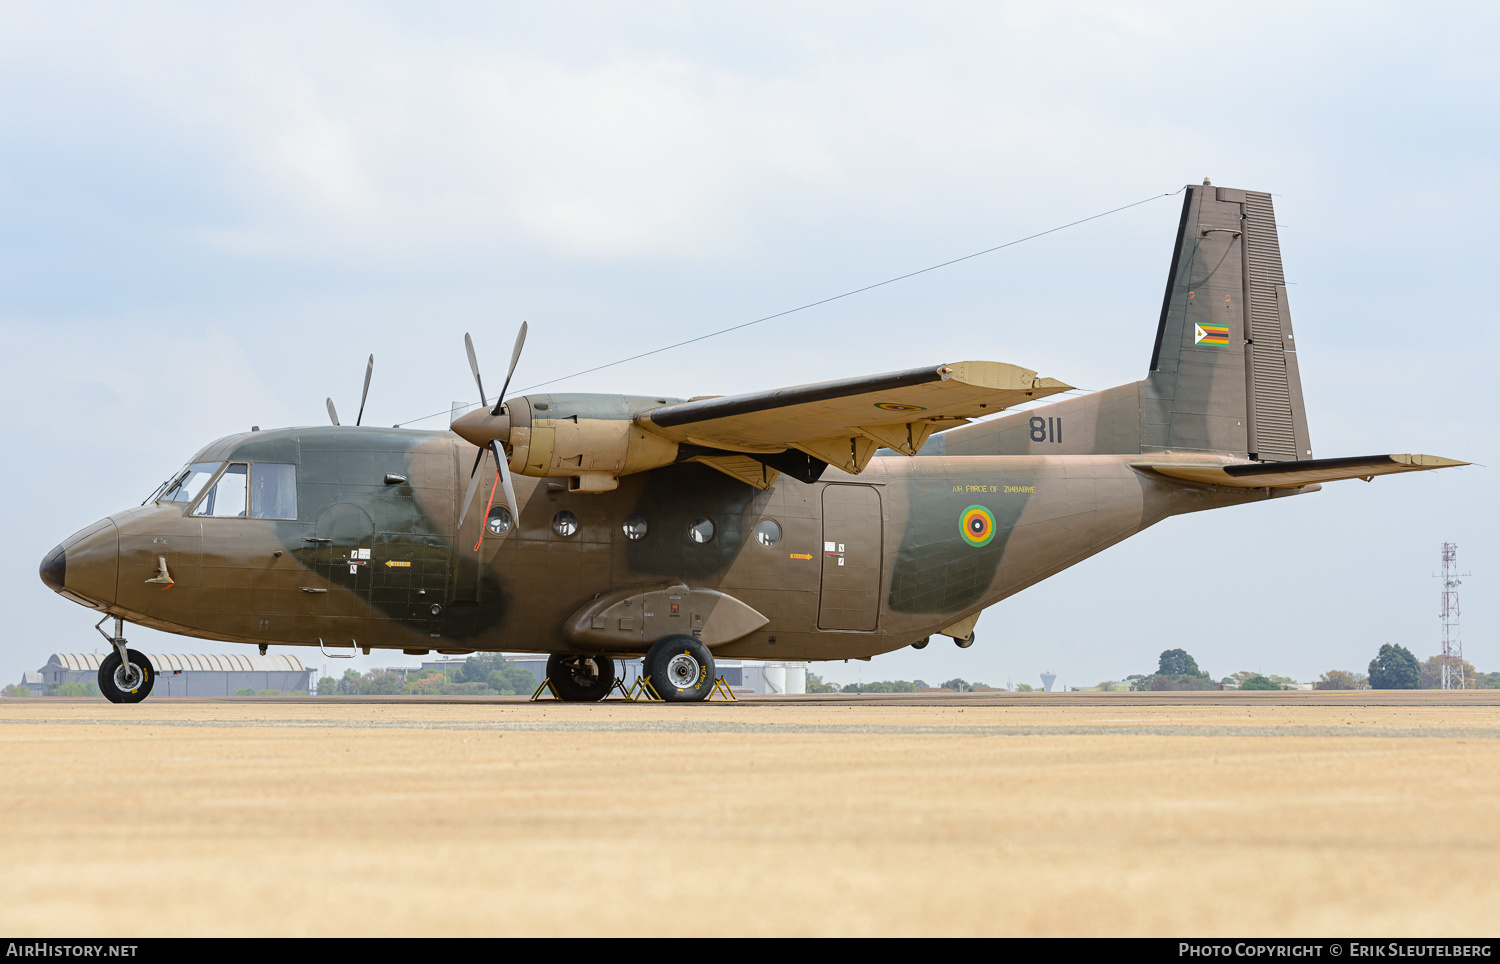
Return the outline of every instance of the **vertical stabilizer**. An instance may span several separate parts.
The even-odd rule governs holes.
[[[1143,449],[1232,453],[1268,461],[1292,461],[1312,457],[1271,196],[1265,193],[1202,185],[1187,188],[1149,376],[1143,386]]]
[[[1279,462],[1312,458],[1271,195],[1204,185],[1187,186],[1148,378],[1080,397],[1058,400],[935,435],[921,451],[926,455],[1128,454],[1160,451],[1216,453]]]

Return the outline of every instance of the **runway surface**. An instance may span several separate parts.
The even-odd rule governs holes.
[[[90,700],[0,700],[1,815],[8,832],[7,871],[0,879],[0,928],[15,935],[333,934],[632,935],[1494,935],[1500,928],[1500,693],[1014,694],[745,700],[733,705],[553,704],[506,700],[164,700],[123,707]]]

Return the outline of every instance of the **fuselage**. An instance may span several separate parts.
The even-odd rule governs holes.
[[[1131,467],[1136,455],[1073,455],[878,457],[857,477],[830,470],[812,485],[784,477],[762,491],[691,461],[623,478],[613,492],[578,493],[556,480],[516,477],[519,521],[497,504],[492,467],[459,528],[460,504],[477,449],[449,432],[332,427],[253,432],[218,440],[191,460],[210,471],[190,501],[156,501],[111,516],[67,540],[42,565],[44,581],[74,600],[139,624],[181,634],[245,643],[427,651],[644,652],[663,627],[692,633],[697,615],[688,604],[642,622],[637,639],[611,622],[612,643],[590,642],[564,626],[600,595],[661,587],[716,590],[764,615],[764,626],[714,647],[715,655],[746,658],[831,659],[869,657],[934,634],[1172,514],[1266,498],[1269,493],[1171,485]],[[226,493],[215,509],[207,504],[222,480]]]

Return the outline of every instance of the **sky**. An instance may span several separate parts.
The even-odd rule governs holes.
[[[1497,460],[1495,246],[1500,10],[1483,4],[802,3],[0,4],[0,438],[9,457],[0,487],[8,544],[0,593],[11,626],[0,651],[0,682],[14,682],[54,652],[98,649],[91,613],[50,592],[36,577],[41,557],[72,532],[139,501],[206,441],[256,426],[325,424],[324,396],[352,415],[369,353],[377,357],[366,422],[442,429],[451,403],[474,395],[461,340],[472,331],[482,361],[498,370],[523,319],[531,326],[517,389],[821,299],[1155,196],[1149,203],[903,282],[551,386],[572,391],[719,395],[970,358],[1005,360],[1092,390],[1139,379],[1147,367],[1181,199],[1167,194],[1201,181],[1274,193],[1315,456],[1424,451],[1478,463],[1470,468],[1332,485],[1313,495],[1171,519],[987,610],[967,651],[938,636],[926,649],[813,667],[826,678],[1031,683],[1049,668],[1069,687],[1153,671],[1159,651],[1182,646],[1216,677],[1246,669],[1310,680],[1329,669],[1362,669],[1385,641],[1436,653],[1439,544],[1459,543],[1465,653],[1480,670],[1498,670],[1493,470]],[[134,629],[131,644],[160,652],[247,650]],[[400,665],[411,658],[376,654],[353,665]]]

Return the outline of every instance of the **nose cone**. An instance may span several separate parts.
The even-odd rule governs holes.
[[[450,424],[450,430],[472,444],[482,448],[492,440],[508,443],[510,438],[511,420],[507,411],[497,416],[492,416],[489,409],[479,408],[460,417]]]
[[[63,546],[59,545],[46,556],[39,567],[39,574],[44,584],[54,591],[60,591],[65,588],[66,572],[66,554]]]
[[[84,602],[102,607],[113,603],[116,595],[118,567],[118,530],[113,522],[106,519],[72,536],[45,557],[40,567],[41,580],[50,588]]]

